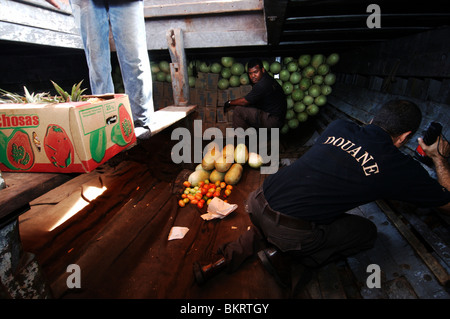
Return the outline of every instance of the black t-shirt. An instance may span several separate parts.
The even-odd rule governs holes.
[[[287,106],[286,97],[281,87],[277,81],[272,77],[265,72],[264,71],[262,78],[257,83],[253,85],[252,89],[245,97],[252,107],[258,108],[282,119],[284,119],[286,115]]]
[[[350,121],[338,120],[330,124],[311,149],[295,162],[265,179],[263,186],[265,196],[269,204],[273,209],[292,216],[319,223],[329,223],[343,213],[360,205],[380,199],[387,199],[398,200],[413,203],[421,207],[437,207],[442,206],[450,202],[450,193],[434,179],[430,177],[428,173],[421,164],[410,156],[403,153],[393,145],[391,137],[382,129],[374,124],[361,127]]]

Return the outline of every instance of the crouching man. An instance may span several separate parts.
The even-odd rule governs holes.
[[[262,187],[252,192],[247,199],[247,210],[254,227],[241,235],[237,241],[225,243],[220,249],[221,258],[208,265],[194,264],[194,275],[200,285],[223,269],[233,273],[249,257],[256,254],[266,268],[283,287],[291,287],[289,259],[294,258],[307,267],[317,267],[373,247],[377,234],[376,226],[369,219],[346,213],[351,209],[379,199],[389,199],[409,202],[422,207],[435,207],[450,214],[450,171],[448,159],[450,152],[450,145],[441,135],[434,144],[427,147],[420,138],[419,143],[425,152],[433,161],[438,179],[433,179],[417,160],[399,150],[418,129],[422,119],[421,110],[413,103],[403,99],[386,102],[378,111],[371,123],[362,127],[350,121],[338,120],[330,124],[312,148],[295,162],[265,179]]]

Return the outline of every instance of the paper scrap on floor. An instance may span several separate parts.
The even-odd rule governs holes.
[[[205,220],[210,220],[215,219],[217,218],[222,219],[228,215],[235,210],[238,206],[237,204],[230,204],[225,202],[221,199],[217,197],[214,197],[209,204],[207,209],[207,213],[200,216]]]
[[[175,226],[171,228],[168,238],[168,240],[180,239],[184,238],[184,237],[189,230],[189,228],[185,227],[181,227]]]

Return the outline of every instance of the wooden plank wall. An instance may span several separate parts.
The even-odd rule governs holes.
[[[55,93],[50,80],[54,81],[67,90],[77,83],[84,79],[83,87],[89,87],[88,69],[80,37],[76,28],[68,1],[59,1],[62,9],[58,10],[44,0],[0,0],[0,65],[1,71],[0,88],[9,91],[24,94],[23,85],[31,92],[51,92]]]
[[[391,99],[401,98],[408,99],[414,102],[421,108],[423,115],[422,126],[407,146],[412,150],[417,146],[416,140],[432,121],[439,121],[444,127],[443,134],[450,137],[450,58],[448,54],[450,46],[447,40],[450,35],[450,28],[443,28],[399,39],[391,40],[383,43],[353,51],[342,53],[341,60],[334,69],[337,74],[337,82],[330,97],[330,104],[351,117],[365,123],[369,122],[374,111],[378,109],[383,103]]]
[[[144,0],[144,15],[146,20],[147,40],[148,50],[164,50],[168,48],[166,36],[168,30],[176,28],[182,29],[185,35],[185,48],[206,48],[217,47],[267,45],[267,38],[263,0],[239,0],[217,1],[194,0],[184,1],[169,0],[165,1],[151,0]],[[58,10],[44,0],[0,0],[0,40],[13,41],[23,43],[82,49],[82,41],[77,30],[71,8],[68,1],[59,1],[62,9]],[[114,50],[114,44],[111,37],[111,43]]]
[[[69,4],[60,0],[61,10],[58,10],[44,0],[37,0],[33,1],[25,0],[0,0],[0,40],[5,40],[18,42],[61,47],[82,49],[82,41],[76,28]]]
[[[170,29],[179,28],[183,30],[185,48],[207,48],[263,45],[267,44],[267,37],[265,21],[263,0],[238,0],[222,1],[186,0],[168,0],[164,1],[152,0],[144,0],[144,13],[146,20],[148,50],[158,50],[167,48],[166,32]]]

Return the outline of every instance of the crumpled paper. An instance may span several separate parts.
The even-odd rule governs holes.
[[[217,218],[222,219],[228,215],[235,210],[238,206],[237,204],[229,204],[217,197],[214,197],[209,204],[207,209],[207,213],[200,216],[205,220],[210,220],[215,219]]]
[[[184,237],[189,230],[189,228],[185,227],[181,227],[175,226],[171,228],[168,238],[168,240],[180,239],[184,238]]]

